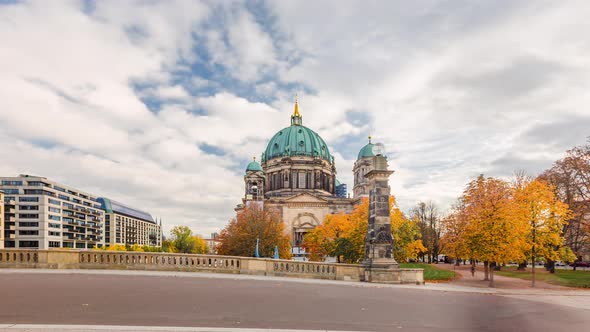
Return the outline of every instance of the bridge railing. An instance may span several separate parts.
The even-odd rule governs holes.
[[[361,265],[317,262],[310,262],[230,256],[187,254],[139,252],[72,250],[56,249],[52,250],[0,249],[0,268],[35,268],[76,269],[155,270],[203,272],[213,272],[306,278],[359,281],[365,279],[365,267]],[[422,269],[401,269],[398,273],[400,283],[424,283]]]
[[[204,255],[165,253],[129,252],[89,251],[84,252],[79,252],[79,264],[81,268],[89,268],[130,267],[134,267],[146,269],[164,269],[169,268],[176,269],[211,270],[240,271],[242,258],[230,256]]]
[[[39,256],[37,251],[33,250],[19,250],[15,249],[13,250],[9,250],[3,249],[5,250],[0,250],[0,264],[20,263],[23,264],[35,264],[39,262]]]

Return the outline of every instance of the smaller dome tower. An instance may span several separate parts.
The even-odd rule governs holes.
[[[380,155],[386,157],[385,154],[383,144],[379,143],[372,143],[372,137],[368,136],[368,143],[358,152],[357,160],[354,164],[353,169],[354,178],[353,195],[354,198],[364,197],[368,197],[369,195],[368,179],[364,178],[366,174],[375,168],[374,163],[375,156]]]
[[[256,201],[264,199],[265,176],[261,165],[257,162],[255,156],[252,161],[248,164],[246,169],[246,173],[244,177],[245,185],[245,201]]]

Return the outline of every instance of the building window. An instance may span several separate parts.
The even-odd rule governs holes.
[[[54,189],[59,191],[63,192],[67,191],[65,189],[55,185],[53,187]]]
[[[19,208],[19,210],[39,210],[39,206],[35,205],[20,205]]]
[[[39,231],[37,230],[19,230],[19,235],[26,236],[30,236],[39,235]]]
[[[19,226],[22,227],[39,227],[39,223],[37,222],[19,222]]]
[[[24,248],[34,248],[39,247],[39,241],[19,241],[19,247]]]
[[[60,246],[60,242],[58,241],[49,241],[49,247],[54,248],[59,248]]]
[[[49,219],[52,220],[60,221],[61,219],[61,217],[53,215],[49,215]]]
[[[304,172],[299,172],[298,175],[299,179],[298,180],[298,188],[303,189],[307,188],[306,187],[306,173]]]
[[[52,207],[48,207],[48,209],[50,212],[61,213],[61,209]]]
[[[39,218],[39,214],[19,214],[19,218],[26,219],[37,219]]]
[[[62,194],[60,194],[57,196],[61,199],[69,201],[71,199],[67,196]]]
[[[60,205],[60,201],[58,200],[53,199],[49,198],[48,200],[49,204],[58,205],[58,206]]]
[[[39,202],[39,197],[32,197],[23,196],[19,197],[19,202]]]
[[[6,194],[10,194],[8,195],[15,194],[19,194],[19,189],[3,189],[3,192]]]
[[[2,180],[2,185],[9,186],[22,186],[23,182],[22,181],[18,181]]]
[[[52,228],[56,228],[60,229],[61,228],[61,224],[55,223],[50,223],[52,222],[48,223],[48,227]],[[65,222],[65,217],[64,220]]]
[[[76,248],[85,248],[85,243],[76,243]]]
[[[63,247],[66,248],[73,248],[74,246],[73,242],[63,242]]]
[[[49,231],[48,230],[48,235],[51,236],[60,236],[61,234],[61,232]]]

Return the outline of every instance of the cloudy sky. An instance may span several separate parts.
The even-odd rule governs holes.
[[[200,1],[20,1],[0,0],[0,175],[36,174],[147,210],[168,225],[186,225],[204,235],[224,227],[243,191],[243,171],[251,157],[260,155],[272,134],[288,125],[294,96],[297,92],[304,124],[318,132],[328,143],[335,156],[340,180],[352,186],[352,165],[369,132],[386,146],[391,165],[396,171],[390,182],[404,211],[420,200],[432,199],[446,209],[461,192],[465,184],[477,174],[508,176],[521,169],[533,175],[550,166],[567,148],[585,143],[590,130],[590,3],[586,1]]]

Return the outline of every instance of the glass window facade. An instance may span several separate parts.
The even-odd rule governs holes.
[[[9,186],[22,186],[23,182],[22,181],[18,181],[2,180],[2,185]]]
[[[19,222],[19,227],[38,227],[39,225],[39,223],[37,222]]]
[[[19,189],[3,189],[3,192],[6,194],[10,194],[8,195],[13,194],[19,194]]]
[[[53,187],[54,189],[59,191],[63,192],[67,191],[65,189],[55,185]]]
[[[19,205],[19,210],[39,210],[39,206],[37,205]]]
[[[35,248],[39,247],[39,241],[19,241],[19,247],[22,248]]]
[[[39,214],[19,214],[19,218],[24,219],[37,219],[39,218]]]
[[[23,196],[19,197],[19,202],[39,202],[39,197],[32,197]]]
[[[39,235],[39,231],[37,230],[19,230],[19,235],[26,236],[30,236]]]

